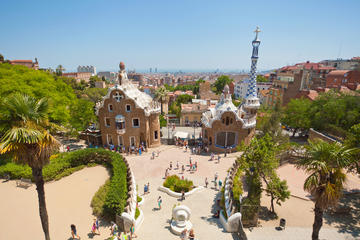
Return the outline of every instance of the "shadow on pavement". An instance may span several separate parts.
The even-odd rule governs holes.
[[[350,211],[339,212],[333,211],[327,211],[324,215],[324,219],[325,223],[330,224],[337,228],[339,233],[346,233],[350,234],[357,239],[360,237],[360,193],[356,193],[354,194],[344,195],[340,200],[339,204],[338,209],[345,209],[350,208]]]

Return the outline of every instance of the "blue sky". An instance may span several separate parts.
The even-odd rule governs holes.
[[[360,55],[360,0],[347,0],[337,1],[333,0],[271,1],[267,0],[250,1],[174,0],[152,1],[148,0],[110,1],[105,0],[39,1],[10,1],[2,0],[0,5],[1,19],[0,51],[7,59],[39,59],[40,67],[55,67],[60,63],[68,70],[74,70],[79,65],[94,65],[99,70],[117,70],[119,61],[124,61],[128,69],[142,70],[157,67],[159,71],[169,69],[187,70],[192,69],[250,69],[251,42],[254,37],[253,31],[257,25],[262,29],[258,69],[269,69],[308,60],[319,61],[324,59],[347,58]]]

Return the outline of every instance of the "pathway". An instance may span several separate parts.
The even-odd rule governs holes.
[[[50,236],[54,239],[68,239],[71,237],[70,230],[70,224],[74,223],[77,226],[78,232],[82,239],[88,239],[88,233],[90,232],[92,221],[92,211],[90,204],[92,198],[99,187],[105,183],[109,176],[105,168],[100,166],[90,168],[86,168],[60,180],[45,184],[45,190],[47,207],[49,219]],[[0,182],[0,194],[1,198],[0,211],[0,224],[1,228],[0,235],[0,239],[44,239],[38,209],[38,201],[36,189],[34,184],[30,187],[26,189],[17,186],[15,181],[4,182]],[[104,234],[93,238],[94,239],[104,239],[108,236],[109,232],[108,228],[101,227],[100,231]]]

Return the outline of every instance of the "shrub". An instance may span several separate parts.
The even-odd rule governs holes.
[[[93,214],[96,216],[101,217],[99,216],[104,216],[104,209],[103,209],[106,196],[110,186],[110,180],[107,180],[104,185],[101,186],[98,190],[93,197],[91,202],[91,206],[93,210]]]
[[[137,201],[138,203],[142,201],[142,198],[139,196],[137,196]]]
[[[186,180],[181,180],[177,175],[174,175],[167,177],[164,183],[163,182],[163,186],[168,188],[172,190],[173,191],[180,193],[182,191],[187,192],[193,189],[193,182],[190,180],[184,179]]]
[[[180,182],[180,178],[176,175],[171,175],[173,176],[168,176],[165,181],[163,185],[163,186],[172,190],[173,192],[174,190],[174,186],[179,180]]]
[[[136,207],[135,215],[135,219],[137,219],[138,218],[140,214],[140,209],[139,211],[138,207]]]

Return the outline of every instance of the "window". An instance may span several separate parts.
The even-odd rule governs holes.
[[[113,97],[117,102],[121,102],[119,101],[124,97],[118,92],[116,92],[113,96]]]
[[[118,136],[118,144],[119,146],[123,146],[124,145],[123,138],[122,136]]]
[[[119,130],[125,129],[125,120],[124,116],[120,115],[117,115],[115,118],[116,129]]]
[[[113,105],[111,104],[108,105],[108,110],[109,112],[113,112]]]
[[[230,119],[230,124],[234,123],[233,122],[233,119],[231,117]]]
[[[136,137],[132,136],[130,138],[130,146],[135,146],[136,144],[135,138]]]
[[[158,138],[158,131],[154,131],[154,139],[157,140]]]
[[[133,122],[133,127],[140,127],[140,123],[138,118],[136,118],[132,120]]]
[[[131,105],[127,104],[126,107],[126,112],[131,112]]]
[[[113,143],[112,136],[108,134],[107,135],[107,144],[112,145]]]
[[[229,125],[229,117],[226,117],[226,125]]]
[[[105,125],[106,127],[110,127],[110,118],[105,118]]]

